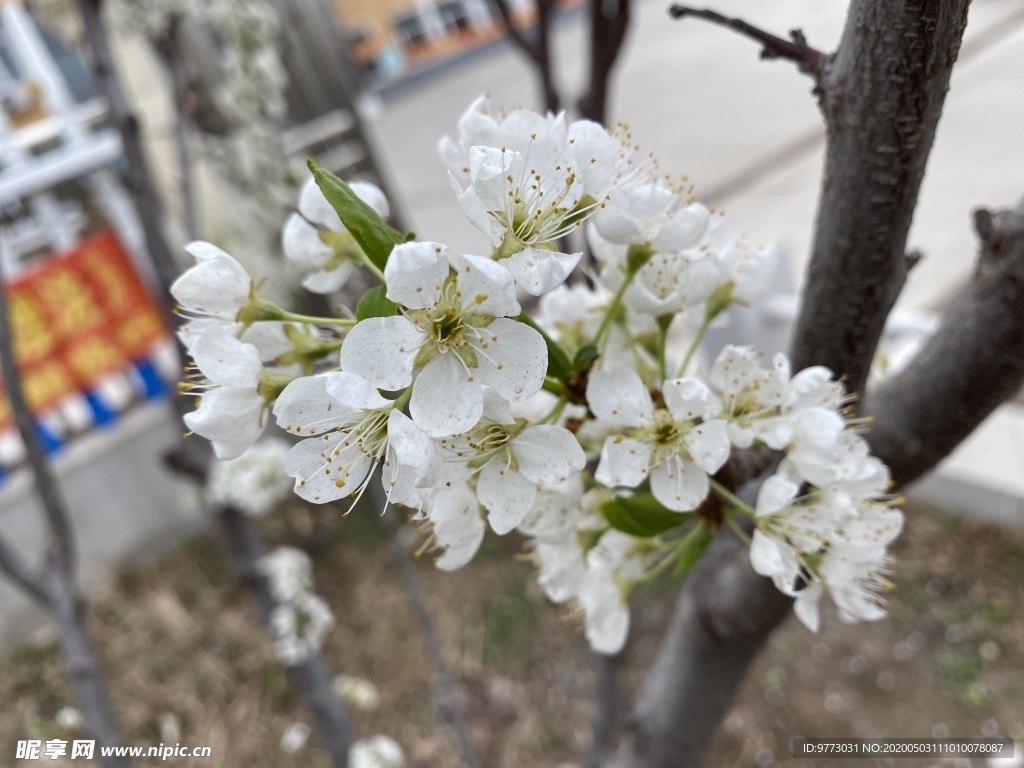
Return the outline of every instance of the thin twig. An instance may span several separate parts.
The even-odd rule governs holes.
[[[609,655],[597,653],[593,654],[596,677],[595,705],[592,726],[592,741],[586,764],[587,768],[603,768],[610,748],[614,741],[618,725],[620,706],[620,695],[619,680],[624,652],[613,655]]]
[[[401,525],[397,518],[397,512],[393,508],[383,516],[393,558],[428,657],[434,671],[434,680],[438,705],[442,715],[454,730],[462,763],[469,768],[479,768],[479,763],[460,704],[456,685],[446,660],[419,582],[418,575],[409,554],[400,541]]]
[[[698,9],[674,3],[669,10],[669,15],[676,19],[691,17],[702,19],[721,26],[727,27],[762,44],[762,58],[769,59],[782,58],[796,63],[801,71],[815,77],[819,76],[822,63],[828,55],[808,45],[802,32],[796,29],[791,32],[791,40],[787,40],[765,31],[741,19],[728,17],[708,9]]]

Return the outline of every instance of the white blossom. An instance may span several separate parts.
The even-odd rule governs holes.
[[[695,509],[708,494],[708,474],[716,472],[729,456],[729,444],[725,422],[717,418],[721,406],[702,382],[694,378],[678,379],[664,383],[662,390],[666,408],[655,408],[649,392],[637,374],[626,367],[592,372],[587,388],[587,399],[591,409],[597,417],[611,424],[631,429],[624,435],[615,435],[605,440],[595,478],[608,487],[636,487],[650,475],[651,488],[654,495],[666,508],[681,512]]]
[[[256,443],[240,456],[231,460],[214,462],[207,483],[207,489],[211,500],[218,504],[231,504],[253,516],[263,514],[291,488],[293,482],[284,469],[284,460],[290,448],[289,444],[280,439],[270,438]]]
[[[437,437],[465,432],[479,420],[483,410],[483,385],[491,386],[504,399],[518,402],[533,396],[542,386],[547,365],[547,349],[541,336],[533,329],[510,318],[520,313],[511,275],[503,267],[483,257],[459,256],[455,274],[450,274],[444,246],[432,243],[406,243],[395,247],[385,270],[388,298],[405,307],[401,316],[370,318],[357,324],[347,336],[341,354],[342,369],[359,374],[381,389],[397,390],[411,385],[414,370],[418,371],[410,403],[411,418],[427,433]]]
[[[405,764],[405,756],[399,744],[388,736],[379,734],[369,738],[357,740],[352,746],[349,753],[349,768],[402,768]]]
[[[266,555],[261,562],[262,569],[267,578],[271,592],[277,602],[270,616],[270,621],[276,640],[276,651],[283,663],[290,666],[303,662],[313,650],[319,648],[326,633],[333,626],[334,620],[327,604],[312,592],[312,564],[308,556],[300,550],[288,547],[281,547]]]
[[[337,213],[324,196],[313,178],[309,178],[301,189],[298,204],[298,212],[289,215],[282,233],[282,244],[286,256],[310,272],[303,280],[303,286],[314,293],[329,293],[339,290],[346,282],[362,259],[361,249],[341,221]],[[390,207],[382,191],[373,184],[354,181],[349,184],[354,193],[385,219],[390,215]]]
[[[389,501],[419,509],[428,504],[440,469],[440,459],[432,442],[393,402],[385,398],[363,378],[350,372],[332,372],[296,379],[283,390],[273,409],[279,425],[289,432],[307,437],[291,449],[285,461],[285,470],[295,481],[295,492],[303,498],[316,503],[324,503],[351,496],[358,500],[369,483],[376,464],[383,464],[382,482]]]

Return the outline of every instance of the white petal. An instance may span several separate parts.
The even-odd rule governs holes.
[[[301,190],[298,205],[299,212],[314,225],[320,229],[336,231],[343,231],[344,227],[340,218],[333,207],[327,200],[314,179],[310,178],[306,181]]]
[[[697,246],[704,234],[710,217],[707,209],[698,204],[693,204],[679,210],[668,217],[662,224],[657,234],[653,239],[651,244],[655,251],[662,253],[677,253]]]
[[[649,391],[635,371],[624,367],[617,367],[606,370],[592,371],[588,381],[586,395],[590,409],[598,418],[615,425],[631,427],[639,426],[650,422],[653,414],[653,406]]]
[[[410,412],[418,427],[432,437],[441,437],[465,432],[478,422],[483,412],[483,396],[480,382],[472,379],[466,369],[453,354],[442,353],[429,362],[417,376],[410,404]]]
[[[501,424],[514,424],[514,418],[509,403],[490,387],[486,385],[483,389],[483,417]]]
[[[595,199],[605,191],[611,183],[614,176],[618,159],[619,142],[603,126],[588,120],[581,120],[572,123],[568,129],[568,137],[572,142],[580,162],[580,171],[583,181],[583,192]]]
[[[613,436],[607,438],[603,444],[600,461],[595,474],[595,480],[608,487],[636,487],[648,476],[651,450],[647,444],[632,439]]]
[[[331,270],[320,270],[307,275],[302,281],[302,286],[313,293],[322,294],[328,294],[340,290],[356,270],[356,266],[352,262],[344,261]]]
[[[388,437],[398,463],[400,472],[409,474],[414,485],[420,488],[431,487],[436,484],[440,476],[441,466],[441,458],[434,442],[412,420],[399,410],[395,409],[389,414],[388,427]]]
[[[485,257],[462,255],[457,258],[458,287],[461,294],[463,308],[497,317],[509,317],[518,315],[521,309],[516,299],[514,278],[507,268]]]
[[[170,291],[177,301],[185,307],[233,320],[239,311],[247,302],[252,281],[245,269],[230,255],[209,243],[198,241],[187,245],[185,249],[195,257],[198,263],[183,274],[172,284]]]
[[[531,295],[538,296],[545,294],[563,283],[579,262],[583,252],[567,254],[540,248],[528,247],[509,258],[503,260],[519,285]]]
[[[501,244],[507,232],[502,224],[492,216],[474,187],[462,188],[454,175],[450,174],[452,188],[455,192],[458,204],[472,224],[487,236],[492,246],[497,247]]]
[[[273,412],[279,426],[290,432],[299,435],[319,434],[334,429],[356,413],[355,409],[345,407],[328,394],[327,385],[330,376],[342,375],[335,372],[316,376],[299,377],[287,385],[274,404]]]
[[[363,410],[377,409],[391,406],[393,402],[383,397],[364,377],[348,372],[330,372],[323,375],[326,385],[326,390],[329,395],[352,412]]]
[[[599,568],[589,572],[584,582],[579,598],[586,615],[586,636],[592,648],[599,653],[610,654],[618,653],[624,645],[629,631],[630,619],[628,607],[623,603],[620,589],[612,571],[606,568]]]
[[[722,407],[720,402],[701,380],[691,377],[667,381],[663,387],[663,393],[666,405],[673,417],[678,420],[686,419],[693,420],[699,417],[706,420],[717,416],[720,412]]]
[[[707,496],[709,487],[707,474],[692,462],[673,456],[651,469],[651,490],[656,499],[667,508],[674,511],[683,512],[696,509]]]
[[[322,267],[330,259],[334,252],[332,248],[322,241],[319,236],[319,231],[297,214],[292,214],[286,221],[282,234],[282,246],[286,257],[306,267]]]
[[[478,364],[475,373],[480,382],[494,388],[501,397],[512,402],[519,402],[533,397],[542,387],[548,364],[547,348],[541,335],[531,327],[511,319],[499,317],[481,331],[481,339],[473,344]]]
[[[512,450],[517,460],[520,472],[534,483],[543,484],[555,484],[564,482],[571,476],[582,470],[586,463],[586,457],[575,436],[564,428],[552,425],[536,425],[526,429],[511,441]]]
[[[430,242],[410,242],[396,245],[389,256],[384,272],[387,285],[387,296],[390,300],[413,309],[431,308],[440,296],[441,287],[449,273],[446,246]]]
[[[264,424],[261,417],[264,405],[263,398],[250,388],[232,388],[222,387],[203,394],[198,410],[184,416],[184,423],[196,433],[210,440],[219,459],[226,460],[237,458],[256,442],[262,433]]]
[[[523,178],[525,167],[525,160],[518,152],[491,147],[476,146],[471,148],[469,159],[470,177],[473,188],[488,211],[505,211],[508,204],[509,191],[512,191],[514,182],[508,182],[509,175],[515,180]]]
[[[398,390],[411,384],[414,359],[425,338],[424,334],[412,323],[403,316],[368,318],[355,325],[345,338],[340,357],[343,370],[358,374],[375,386],[387,390]]]
[[[752,537],[749,553],[750,560],[754,571],[760,575],[770,577],[784,572],[786,568],[783,556],[776,541],[759,530],[755,530]]]
[[[503,536],[520,524],[530,510],[536,497],[537,486],[521,474],[507,467],[496,459],[491,461],[481,470],[478,481],[477,492],[480,502],[488,511],[488,520],[495,533]]]
[[[711,419],[691,428],[685,435],[684,440],[688,451],[694,462],[699,467],[709,474],[713,474],[721,468],[729,457],[731,449],[726,423],[718,419]]]
[[[773,513],[788,507],[799,493],[799,485],[791,480],[779,474],[775,474],[766,479],[759,490],[756,505],[757,515],[761,516]]]
[[[486,527],[479,511],[479,505],[475,494],[464,484],[436,494],[430,518],[438,545],[446,551],[435,561],[438,568],[448,571],[455,570],[467,564],[476,553],[483,539]]]
[[[254,345],[243,342],[219,329],[210,329],[201,335],[192,346],[190,352],[197,366],[210,381],[221,386],[256,388],[263,371],[259,352]]]
[[[316,503],[325,503],[349,496],[361,486],[374,466],[373,459],[361,451],[347,433],[334,432],[323,436],[303,440],[292,448],[285,460],[285,470],[289,476],[296,478],[295,493],[306,500]]]
[[[797,617],[810,631],[817,633],[820,628],[820,618],[819,605],[822,588],[819,584],[815,583],[809,585],[797,593],[794,605],[794,611]]]

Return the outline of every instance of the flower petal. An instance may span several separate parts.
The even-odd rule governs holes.
[[[659,229],[651,244],[655,251],[662,253],[677,253],[698,246],[706,230],[710,216],[708,210],[699,204],[693,204],[683,208],[668,216]]]
[[[709,474],[714,474],[725,464],[731,452],[731,447],[727,429],[726,422],[718,419],[711,419],[693,427],[686,433],[684,440],[688,451],[695,464]]]
[[[515,320],[499,317],[480,331],[481,339],[473,344],[478,363],[475,373],[480,382],[493,387],[500,396],[512,402],[519,402],[533,397],[542,387],[548,364],[547,348],[542,336],[534,329]]]
[[[662,390],[667,408],[675,419],[679,420],[686,419],[692,420],[697,418],[710,419],[718,415],[722,408],[721,403],[701,380],[691,377],[680,378],[665,383]]]
[[[331,270],[320,270],[307,275],[302,281],[302,286],[313,293],[322,294],[328,294],[340,290],[357,268],[352,262],[343,261]]]
[[[454,354],[442,353],[429,362],[417,376],[410,403],[410,413],[417,426],[432,437],[442,437],[465,432],[478,422],[483,412],[483,396],[481,383],[474,380]]]
[[[335,210],[325,197],[314,179],[310,178],[304,184],[300,192],[298,207],[299,212],[315,226],[319,229],[338,231],[345,230],[340,218]]]
[[[333,249],[320,239],[318,230],[297,214],[292,214],[287,220],[282,232],[282,246],[287,258],[307,268],[318,268],[326,264],[333,254]]]
[[[521,473],[531,481],[538,484],[556,484],[565,482],[568,478],[582,470],[586,463],[586,457],[575,436],[567,430],[559,426],[542,424],[529,427],[511,441],[511,447]]]
[[[507,467],[500,460],[496,459],[489,462],[480,472],[478,481],[477,492],[480,503],[488,510],[488,521],[492,529],[499,535],[507,534],[522,522],[533,505],[537,491],[536,485],[518,472]]]
[[[458,278],[458,287],[462,297],[462,304],[464,309],[498,317],[507,317],[519,315],[521,309],[516,299],[515,281],[512,275],[506,267],[488,258],[468,255],[460,255],[457,260]]]
[[[245,269],[231,256],[219,248],[203,241],[196,241],[185,246],[185,250],[196,258],[197,264],[185,272],[171,285],[170,292],[184,308],[196,310],[233,320],[240,310],[247,302],[252,281]]]
[[[299,435],[308,435],[319,434],[335,429],[356,413],[355,409],[344,406],[327,393],[328,377],[340,375],[335,372],[316,376],[300,377],[289,383],[281,393],[274,405],[273,412],[279,426],[287,431]]]
[[[600,419],[619,426],[633,427],[648,423],[652,420],[653,406],[649,391],[635,372],[625,367],[616,367],[592,372],[588,381],[586,395],[590,409]]]
[[[599,464],[595,473],[595,480],[608,487],[636,487],[647,477],[650,464],[651,449],[648,445],[639,441],[619,436],[607,437],[603,445]]]
[[[350,412],[390,407],[394,403],[383,397],[365,378],[350,372],[330,372],[322,375],[326,383],[326,390],[328,394]]]
[[[234,459],[241,455],[258,440],[263,431],[262,413],[264,405],[263,399],[253,388],[238,388],[222,387],[208,391],[202,396],[197,410],[184,416],[184,422],[189,429],[209,440],[213,444],[217,457],[222,460]]]
[[[651,490],[656,499],[668,509],[679,512],[695,510],[707,496],[709,488],[708,477],[706,473],[692,462],[682,459],[677,456],[672,456],[651,469]]]
[[[410,242],[396,245],[390,255],[384,271],[387,288],[386,294],[389,299],[412,309],[420,309],[432,307],[438,299],[442,286],[449,274],[446,246],[430,242]]]
[[[414,358],[425,338],[424,334],[412,323],[403,316],[368,318],[355,325],[345,338],[340,357],[343,370],[358,374],[375,386],[387,390],[401,389],[411,384]]]
[[[480,513],[476,496],[468,486],[461,485],[437,493],[430,514],[430,519],[437,542],[445,551],[436,561],[436,566],[442,570],[451,571],[462,567],[468,563],[476,553],[483,539],[486,528]]]
[[[285,460],[285,470],[289,476],[296,478],[295,493],[302,498],[315,503],[324,503],[342,498],[356,492],[366,480],[374,465],[373,459],[361,450],[348,434],[343,432],[334,432],[323,436],[303,440],[292,448]]]
[[[210,381],[221,386],[255,388],[259,382],[263,369],[259,352],[254,345],[243,342],[220,329],[212,328],[201,335],[192,346],[190,352],[197,366]]]

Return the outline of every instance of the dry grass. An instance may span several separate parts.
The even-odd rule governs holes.
[[[714,744],[711,766],[814,765],[788,758],[790,736],[927,736],[945,727],[950,735],[979,736],[985,729],[1024,738],[1024,612],[1024,549],[1002,533],[915,513],[903,546],[892,618],[880,624],[848,628],[830,616],[820,637],[790,621],[776,636],[754,670]],[[280,750],[279,739],[291,723],[312,721],[290,688],[217,539],[204,536],[170,558],[122,576],[115,591],[94,608],[91,625],[100,643],[128,741],[140,744],[175,743],[212,746],[217,768],[326,768],[328,762],[314,737],[295,755]],[[480,557],[463,574],[442,574],[423,564],[420,573],[448,655],[462,688],[467,719],[486,768],[578,766],[589,741],[590,659],[576,625],[547,604],[534,586],[529,564],[516,560],[517,541],[488,540]],[[330,522],[324,512],[289,506],[263,525],[269,541],[301,545],[316,540],[317,589],[330,603],[338,620],[323,652],[334,671],[369,678],[381,689],[382,707],[355,715],[362,733],[386,732],[402,743],[414,768],[457,767],[453,739],[434,708],[428,667],[378,522],[371,513]],[[4,663],[0,681],[0,749],[11,755],[17,738],[75,738],[54,725],[54,714],[72,700],[58,651],[53,646],[20,650]],[[638,607],[627,684],[635,688],[654,651],[671,602],[671,584],[648,592]],[[166,765],[208,767],[212,761],[183,759]]]

